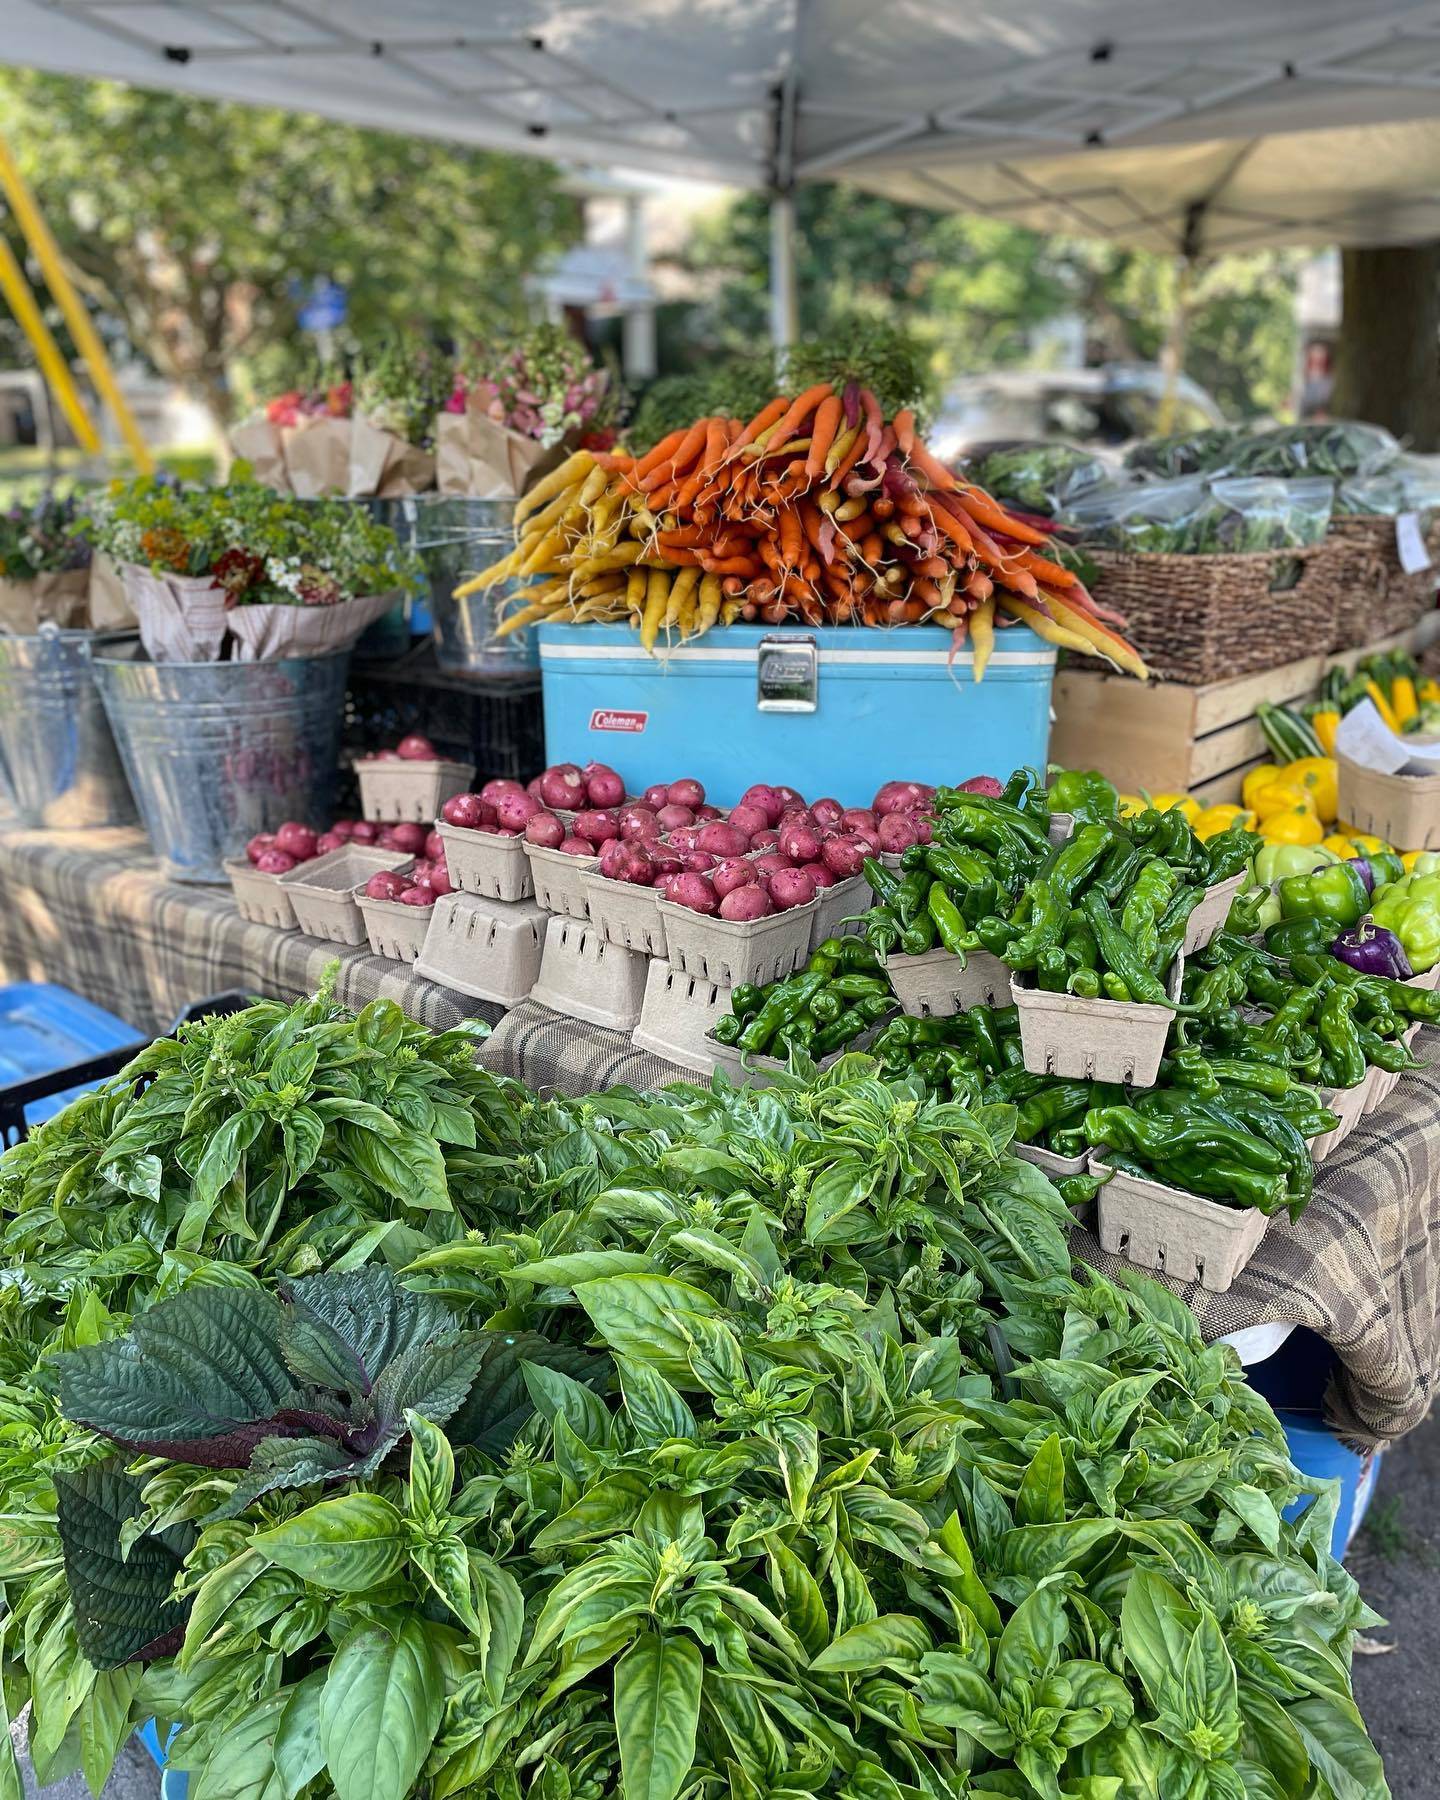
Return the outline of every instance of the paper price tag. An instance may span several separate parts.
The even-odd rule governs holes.
[[[1417,574],[1431,567],[1431,559],[1421,528],[1419,516],[1414,510],[1396,514],[1395,524],[1397,553],[1403,570],[1406,574]]]

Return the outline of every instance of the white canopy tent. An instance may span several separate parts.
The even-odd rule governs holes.
[[[788,316],[788,196],[799,181],[840,177],[902,199],[1158,249],[1194,253],[1289,243],[1404,243],[1440,236],[1440,4],[1379,4],[1364,18],[1350,0],[1034,0],[1023,12],[985,0],[502,0],[146,0],[7,0],[3,58],[14,63],[308,110],[342,119],[512,149],[765,188],[775,195],[776,326]]]

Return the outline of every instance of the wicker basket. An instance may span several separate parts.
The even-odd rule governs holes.
[[[1096,600],[1126,617],[1128,635],[1157,678],[1197,685],[1272,668],[1302,657],[1327,653],[1333,645],[1338,598],[1335,570],[1346,559],[1341,545],[1328,539],[1316,546],[1245,554],[1194,555],[1086,550],[1097,571],[1092,586]]]
[[[1436,605],[1437,571],[1433,568],[1406,575],[1396,548],[1396,523],[1393,517],[1345,514],[1332,516],[1326,543],[1334,542],[1341,559],[1336,565],[1339,595],[1334,648],[1342,650],[1361,646],[1411,627]],[[1440,519],[1438,515],[1425,529],[1425,542],[1433,563],[1440,564]]]

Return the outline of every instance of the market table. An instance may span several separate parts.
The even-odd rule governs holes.
[[[689,1076],[675,1065],[634,1047],[627,1034],[588,1025],[528,1001],[509,1012],[447,992],[390,961],[240,920],[229,892],[164,882],[138,831],[87,834],[85,840],[0,826],[0,979],[59,981],[145,1030],[163,1030],[187,1002],[233,988],[287,999],[315,989],[327,964],[339,958],[336,998],[355,1007],[382,993],[397,1000],[413,1018],[440,1029],[475,1015],[499,1024],[480,1053],[483,1064],[541,1091],[577,1095],[623,1084],[642,1089]],[[1369,1447],[1392,1441],[1423,1421],[1440,1380],[1440,1031],[1424,1034],[1434,1066],[1410,1073],[1318,1172],[1315,1197],[1299,1223],[1275,1219],[1258,1253],[1225,1295],[1180,1288],[1210,1340],[1276,1324],[1308,1326],[1335,1348],[1341,1364],[1327,1404],[1330,1421],[1353,1445]],[[1079,1256],[1112,1275],[1127,1267],[1082,1230],[1075,1239]]]
[[[341,1003],[358,1008],[379,995],[394,998],[415,1020],[440,1030],[469,1017],[498,1020],[501,1008],[444,990],[363,946],[352,949],[241,920],[229,888],[188,885],[165,881],[143,834],[135,828],[88,832],[80,836],[24,829],[0,824],[0,981],[45,981],[65,985],[144,1031],[165,1032],[186,1004],[212,994],[234,990],[288,1000],[316,990],[328,963],[340,962],[334,993]]]

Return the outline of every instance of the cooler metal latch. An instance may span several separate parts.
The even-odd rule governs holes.
[[[763,712],[796,713],[815,713],[818,709],[818,647],[814,638],[807,636],[766,636],[761,639],[757,651],[757,709]]]

